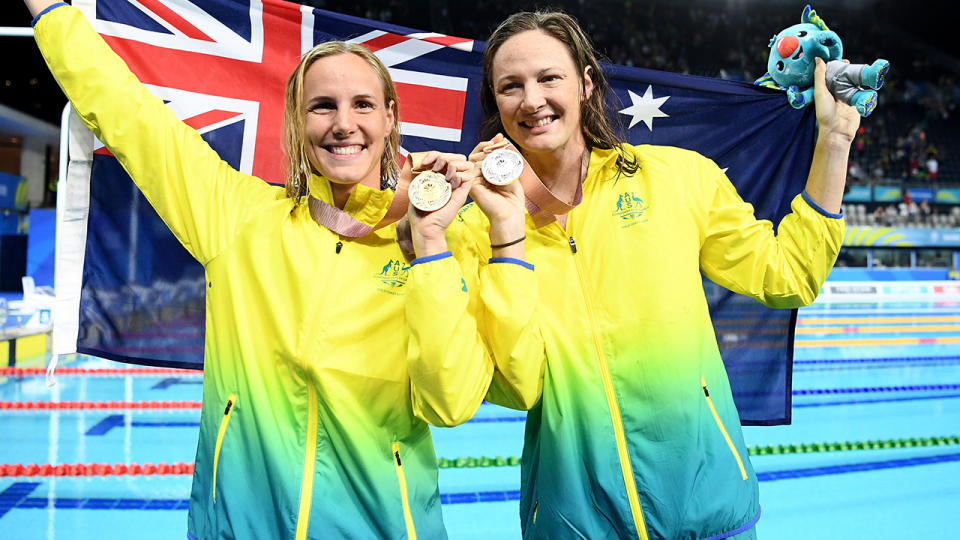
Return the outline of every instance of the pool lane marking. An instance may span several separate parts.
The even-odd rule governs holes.
[[[166,378],[158,382],[151,387],[152,390],[165,390],[175,385],[201,385],[203,384],[202,380],[185,380],[179,377],[174,377],[170,378]]]
[[[823,364],[827,365],[834,364],[860,364],[900,362],[924,362],[947,361],[960,361],[960,355],[942,355],[940,356],[875,357],[861,358],[837,359],[816,359],[794,360],[794,365],[810,365]]]
[[[815,373],[820,372],[843,371],[869,371],[885,369],[899,369],[923,367],[947,367],[960,365],[960,361],[950,361],[940,360],[938,361],[928,361],[908,362],[904,361],[878,364],[834,365],[822,366],[794,366],[794,373],[805,372]]]
[[[960,323],[960,316],[952,316],[932,315],[930,316],[887,316],[865,317],[842,317],[828,316],[820,317],[800,316],[797,320],[797,325],[832,324],[839,324],[894,323]]]
[[[123,427],[125,423],[124,415],[116,414],[107,416],[87,430],[85,435],[90,436],[104,436],[115,428]],[[131,426],[139,428],[146,427],[199,427],[201,423],[193,421],[143,421],[135,420],[131,422]],[[469,420],[465,423],[490,423],[521,422],[525,421],[526,416],[510,416],[506,417],[476,417]]]
[[[922,326],[904,325],[860,326],[833,326],[811,327],[797,327],[794,331],[798,334],[843,334],[856,333],[860,334],[877,333],[898,333],[902,332],[914,334],[931,333],[938,333],[952,332],[956,334],[960,334],[960,325],[926,325]]]
[[[960,364],[960,356],[918,356],[914,357],[861,358],[839,359],[820,359],[794,360],[794,372],[806,372],[844,370],[894,368],[925,367],[946,366]]]
[[[894,346],[915,345],[942,344],[955,344],[960,343],[960,336],[950,336],[946,337],[929,337],[915,338],[911,337],[897,338],[878,338],[872,339],[868,338],[852,339],[829,339],[817,340],[799,339],[795,341],[794,347],[842,347],[865,346],[881,346],[890,345]]]
[[[38,482],[15,482],[0,493],[0,519],[12,509],[18,507],[35,489],[42,484]]]
[[[85,435],[90,436],[104,436],[114,428],[125,426],[125,420],[124,415],[117,414],[108,416],[87,430]],[[163,421],[132,421],[130,426],[135,427],[200,427],[200,422],[182,421],[177,422]]]
[[[872,462],[806,468],[777,471],[770,471],[757,473],[758,480],[762,482],[840,474],[917,466],[960,461],[960,453],[948,454]]]
[[[949,384],[908,385],[898,386],[853,387],[815,389],[800,389],[792,391],[792,395],[797,396],[811,395],[844,394],[881,393],[912,392],[924,392],[960,390],[960,384],[954,384]]]
[[[873,404],[914,401],[940,400],[960,398],[960,394],[944,394],[932,396],[915,396],[899,398],[891,398],[860,400],[836,401],[801,403],[793,402],[792,408],[802,408],[823,407],[853,405]]]

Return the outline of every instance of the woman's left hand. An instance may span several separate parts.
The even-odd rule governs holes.
[[[408,209],[408,216],[411,227],[412,238],[416,256],[421,257],[437,254],[448,250],[445,237],[446,230],[464,204],[476,177],[473,164],[460,154],[445,153],[430,151],[423,157],[422,166],[431,170],[442,173],[451,185],[452,191],[450,200],[441,208],[431,212],[424,212],[417,209],[411,204]]]
[[[861,118],[856,108],[834,98],[826,86],[826,63],[818,56],[815,60],[814,99],[820,136],[835,137],[848,143],[853,141],[859,127]],[[843,62],[849,63],[848,59]]]

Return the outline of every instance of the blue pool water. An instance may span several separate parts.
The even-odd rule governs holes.
[[[790,426],[744,428],[748,446],[777,447],[782,453],[751,457],[760,482],[762,513],[757,532],[763,539],[858,538],[952,538],[960,499],[960,444],[925,446],[908,442],[960,434],[960,306],[917,304],[905,306],[813,307],[800,310],[795,356],[793,422]],[[0,477],[0,539],[184,539],[190,475],[161,476],[55,477]],[[0,410],[0,464],[192,462],[195,454],[199,413],[197,409],[154,410]],[[441,468],[440,482],[445,520],[451,540],[518,538],[519,466]],[[201,375],[167,373],[116,376],[60,374],[57,385],[49,389],[41,376],[12,378],[0,383],[0,401],[109,401],[200,400]],[[447,459],[520,456],[524,414],[484,403],[473,420],[458,428],[433,430],[438,456]],[[898,440],[909,447],[801,452],[803,444]],[[122,368],[126,366],[97,358],[79,357],[69,367]]]

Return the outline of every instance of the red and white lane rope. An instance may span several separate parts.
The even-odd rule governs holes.
[[[120,377],[132,375],[145,376],[202,376],[202,371],[185,369],[163,368],[93,368],[59,367],[56,370],[57,375],[80,375],[93,376]],[[45,376],[47,368],[29,368],[7,367],[0,369],[0,376],[13,377],[22,377]]]
[[[100,463],[46,464],[0,464],[0,477],[49,477],[53,476],[64,477],[120,476],[139,475],[192,475],[194,471],[194,463],[179,462],[171,464],[163,462],[157,464],[149,463],[116,464]]]
[[[201,409],[201,401],[61,401],[57,402],[43,401],[0,401],[0,410],[88,410],[95,409],[99,410],[108,409],[148,409],[152,410],[163,409]]]

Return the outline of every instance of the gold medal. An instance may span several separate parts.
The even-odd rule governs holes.
[[[520,154],[512,150],[505,148],[500,148],[491,152],[482,160],[481,170],[484,177],[491,184],[500,186],[509,184],[518,179],[523,172],[524,164],[523,160]]]
[[[444,206],[450,199],[452,192],[451,186],[443,174],[433,171],[424,171],[416,176],[411,182],[408,191],[410,201],[416,209],[426,212],[431,212]]]

